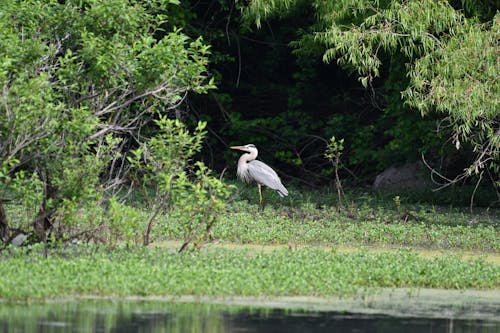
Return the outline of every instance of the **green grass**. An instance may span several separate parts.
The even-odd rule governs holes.
[[[479,259],[463,260],[456,256],[446,255],[431,259],[422,258],[410,250],[403,250],[393,253],[371,253],[364,251],[353,253],[342,253],[311,248],[292,250],[281,249],[269,252],[259,252],[244,250],[205,250],[180,254],[161,248],[125,248],[108,251],[102,248],[88,247],[80,247],[72,249],[52,249],[46,259],[35,249],[28,253],[21,249],[13,249],[0,259],[0,298],[8,300],[40,300],[48,298],[71,297],[78,295],[117,296],[205,295],[214,296],[272,296],[293,295],[314,296],[347,295],[363,290],[375,290],[379,288],[449,288],[453,289],[476,288],[500,288],[500,267]]]
[[[446,207],[410,201],[401,197],[401,205],[397,207],[392,198],[375,193],[348,193],[347,198],[350,204],[340,214],[335,210],[336,194],[327,190],[319,191],[290,191],[290,197],[280,200],[276,194],[266,190],[268,204],[262,212],[259,208],[256,188],[249,187],[247,192],[243,193],[227,207],[226,212],[221,215],[213,230],[213,236],[220,241],[248,244],[277,244],[348,245],[352,246],[367,245],[404,247],[408,246],[435,249],[455,249],[500,252],[500,235],[499,231],[500,209],[478,209],[472,215],[466,208]],[[156,239],[182,239],[182,226],[175,222],[180,218],[174,210],[170,215],[160,217],[154,231]]]

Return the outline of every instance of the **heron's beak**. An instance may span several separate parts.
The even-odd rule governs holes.
[[[247,151],[245,147],[243,146],[232,146],[229,148],[236,150],[246,151],[245,152]]]

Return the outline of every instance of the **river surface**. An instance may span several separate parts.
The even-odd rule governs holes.
[[[354,313],[342,311],[307,311],[295,309],[287,310],[254,306],[249,306],[156,301],[127,301],[81,300],[73,302],[57,302],[42,304],[16,304],[0,303],[0,331],[8,333],[23,332],[45,332],[49,333],[64,332],[185,332],[223,333],[236,332],[354,332],[358,333],[369,332],[418,333],[423,332],[437,333],[442,332],[450,333],[483,332],[500,333],[500,321],[493,319],[430,317],[415,317],[410,314],[395,316],[380,314]]]

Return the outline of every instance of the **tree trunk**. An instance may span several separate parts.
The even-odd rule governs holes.
[[[46,234],[48,229],[52,226],[51,220],[51,216],[55,210],[47,208],[47,203],[52,199],[56,198],[58,190],[56,186],[52,185],[50,175],[47,173],[42,171],[39,174],[44,184],[44,197],[38,214],[33,223],[34,230],[38,240],[42,242],[46,243]]]
[[[6,241],[10,236],[10,232],[7,219],[7,216],[2,202],[0,200],[0,237],[2,241]]]
[[[166,201],[166,197],[162,196],[160,202],[155,209],[153,213],[150,217],[148,221],[147,226],[145,232],[143,236],[143,246],[148,246],[149,244],[149,237],[152,227],[154,221],[159,212],[162,210]]]

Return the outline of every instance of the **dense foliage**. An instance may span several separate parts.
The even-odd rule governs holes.
[[[360,75],[359,79],[364,87],[373,86],[374,79],[382,76],[383,66],[389,65],[389,76],[404,71],[408,79],[396,84],[393,94],[402,94],[403,100],[396,102],[417,109],[423,116],[435,112],[441,113],[438,131],[444,131],[458,150],[463,143],[470,144],[475,154],[474,160],[457,180],[472,174],[489,174],[493,181],[497,181],[500,140],[499,117],[499,105],[500,85],[498,81],[498,45],[500,17],[496,13],[497,8],[493,2],[484,1],[479,3],[468,1],[457,2],[422,0],[418,1],[395,1],[347,0],[334,2],[316,1],[308,3],[315,15],[314,21],[294,44],[301,53],[319,45],[323,54],[323,61],[327,63],[335,62],[347,69],[351,68]],[[250,3],[246,14],[260,26],[264,20],[272,16],[283,17],[297,8],[306,6],[306,2],[298,0],[285,0],[275,1],[255,0]],[[420,130],[412,136],[426,136]],[[392,112],[393,107],[389,103],[387,111]],[[405,128],[412,128],[408,123]],[[398,114],[405,118],[409,116]]]
[[[118,191],[125,185],[137,186],[129,174],[136,172],[128,157],[132,146],[151,147],[154,156],[155,140],[162,140],[162,127],[150,123],[163,115],[170,116],[185,98],[188,91],[203,93],[213,87],[206,74],[209,48],[200,38],[191,39],[168,23],[167,9],[175,5],[177,1],[152,0],[148,1],[19,1],[11,0],[0,3],[0,49],[1,55],[0,70],[1,102],[0,109],[0,197],[22,205],[27,211],[23,225],[34,224],[35,238],[44,241],[48,232],[56,239],[81,236],[81,227],[93,234],[103,225],[96,224],[96,215],[104,213],[98,209],[106,199],[105,193],[119,196]],[[170,143],[170,162],[179,164],[178,168],[163,170],[163,176],[174,177],[182,167],[192,163],[192,154],[183,157],[184,147],[192,142],[187,131],[182,138],[176,137]],[[0,217],[3,238],[9,238],[8,219],[2,207]],[[208,176],[200,180],[201,174],[194,183],[203,185]],[[196,153],[201,147],[197,145],[189,148]],[[79,213],[83,209],[87,214]]]

